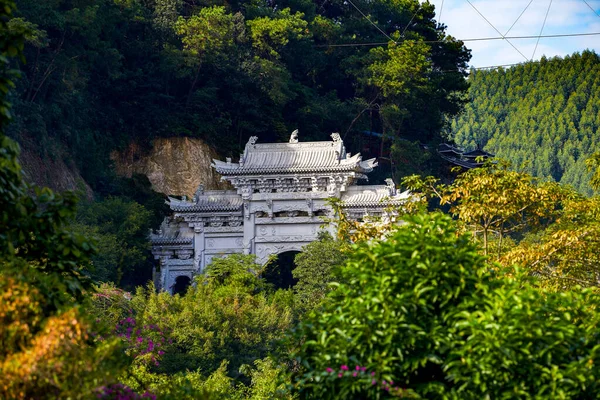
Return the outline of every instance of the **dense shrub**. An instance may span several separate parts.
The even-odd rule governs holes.
[[[467,236],[457,234],[453,221],[442,213],[407,218],[406,224],[384,242],[370,242],[357,246],[342,275],[348,283],[339,285],[321,311],[310,315],[292,334],[293,340],[304,340],[294,357],[300,366],[293,374],[294,388],[301,398],[381,398],[389,396],[411,396],[434,399],[531,398],[596,398],[600,392],[596,380],[599,371],[594,362],[598,348],[598,318],[595,313],[600,297],[592,291],[577,290],[566,293],[546,293],[530,287],[524,280],[492,277],[487,270],[483,259]],[[344,367],[350,370],[357,367],[371,373],[345,374]]]

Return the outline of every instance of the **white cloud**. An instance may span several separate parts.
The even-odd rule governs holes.
[[[490,23],[486,22],[470,4],[467,0],[430,0],[429,2],[435,5],[438,16],[443,2],[441,22],[447,26],[447,32],[458,39],[466,39],[501,36],[496,29],[503,35],[511,28],[508,36],[530,36],[539,35],[550,1],[546,0],[534,0],[512,28],[511,27],[531,0],[470,0],[473,5]],[[600,32],[600,17],[591,10],[583,0],[553,0],[542,35]],[[477,67],[518,63],[532,58],[536,45],[537,39],[510,39],[510,42],[524,55],[520,54],[505,40],[481,41],[467,41],[466,46],[472,50],[471,65]],[[563,56],[591,48],[600,54],[600,35],[559,38],[540,38],[533,60],[538,60],[543,54],[547,57]],[[600,15],[600,0],[586,0],[589,5]]]

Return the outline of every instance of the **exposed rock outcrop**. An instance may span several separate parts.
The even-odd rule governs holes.
[[[21,144],[21,152],[19,157],[19,161],[22,167],[24,177],[26,181],[41,187],[48,187],[57,192],[62,192],[67,190],[81,192],[86,198],[91,199],[93,193],[91,189],[83,179],[74,165],[69,166],[60,158],[42,157],[32,146]]]
[[[200,139],[180,137],[158,138],[153,140],[151,150],[146,150],[133,142],[124,152],[113,152],[111,158],[115,163],[116,173],[122,176],[130,177],[134,174],[143,174],[148,177],[155,191],[170,195],[185,195],[192,197],[199,185],[203,184],[206,189],[223,189],[227,188],[226,184],[220,181],[220,177],[211,166],[212,158],[218,158],[217,152]]]

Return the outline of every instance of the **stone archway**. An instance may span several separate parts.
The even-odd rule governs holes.
[[[292,271],[296,266],[294,260],[296,255],[300,253],[300,251],[293,250],[287,251],[277,254],[276,258],[265,266],[265,269],[262,275],[267,282],[273,284],[276,289],[288,289],[293,287],[298,282],[293,277]]]
[[[172,288],[172,294],[174,295],[176,294],[185,295],[188,289],[191,284],[191,280],[190,277],[183,275],[176,277],[174,284]]]

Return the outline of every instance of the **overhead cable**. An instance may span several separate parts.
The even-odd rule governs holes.
[[[390,37],[387,33],[380,28],[376,24],[372,22],[370,18],[357,7],[351,0],[347,0],[364,18],[368,21],[379,31],[391,41],[395,42],[395,40]]]
[[[478,9],[474,6],[470,0],[466,0],[477,13],[493,28],[496,32],[502,36],[504,36]],[[508,40],[505,40],[521,55],[524,59],[528,61],[528,58],[517,48]]]
[[[532,61],[534,57],[537,50],[538,45],[544,29],[546,22],[552,3],[553,0],[550,0],[548,8],[541,28],[540,33],[538,36],[534,50],[532,55],[531,59]]]
[[[521,17],[529,7],[532,4],[533,0],[530,0],[526,7],[525,8],[520,14],[510,27],[503,36],[506,37],[506,36],[512,29],[515,25],[520,19]]]
[[[595,9],[591,7],[589,3],[585,0],[581,0],[598,16],[599,18],[600,16],[600,15]]]
[[[407,25],[405,27],[401,34],[402,39],[403,38],[406,31],[414,19],[420,9],[421,5],[420,2],[417,8],[413,14]]]
[[[476,38],[456,39],[463,42],[486,41],[514,39],[528,39],[549,38],[577,37],[582,36],[593,36],[600,35],[600,32],[592,32],[588,33],[555,34],[543,35],[519,36],[511,36],[489,37]],[[380,46],[389,44],[389,42],[367,42],[363,43],[355,43],[333,44],[315,45],[315,47],[350,47],[373,46]],[[423,40],[422,43],[438,43],[445,42],[445,40]]]

